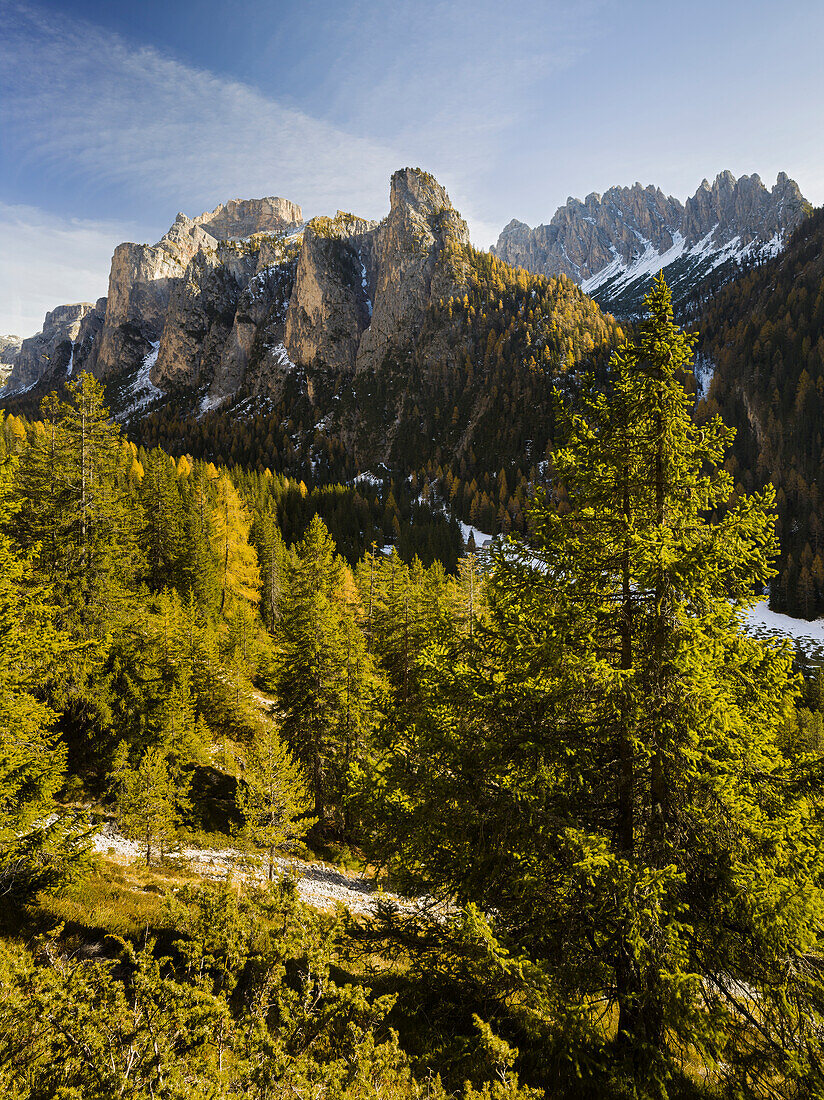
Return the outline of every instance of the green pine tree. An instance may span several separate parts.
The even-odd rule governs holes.
[[[119,747],[114,759],[110,781],[115,792],[119,824],[125,835],[140,841],[143,845],[147,865],[151,865],[153,854],[158,854],[162,860],[173,842],[180,824],[182,813],[188,806],[188,789],[179,773],[171,764],[165,748],[153,747],[146,749],[136,767],[132,767],[129,761],[128,747],[124,741]]]
[[[253,846],[264,851],[269,882],[275,878],[275,857],[277,849],[307,829],[313,823],[305,817],[310,806],[309,793],[302,773],[272,724],[268,722],[259,730],[248,756],[238,792],[238,804],[245,821],[245,833]],[[304,819],[299,829],[295,820],[302,816]]]
[[[55,626],[55,609],[50,602],[50,591],[38,583],[28,562],[16,552],[4,529],[13,524],[17,508],[9,499],[13,460],[8,458],[0,468],[0,895],[20,900],[39,890],[54,887],[80,868],[81,838],[66,820],[54,800],[65,779],[66,752],[53,728],[57,716],[43,698],[39,682],[70,645],[68,637]]]
[[[721,465],[732,434],[717,418],[699,429],[691,419],[692,399],[685,389],[692,342],[673,322],[669,291],[661,277],[647,299],[650,316],[614,356],[606,393],[593,392],[552,462],[570,504],[562,513],[540,495],[533,513],[534,545],[509,542],[491,551],[489,622],[470,651],[435,646],[428,657],[427,707],[401,749],[375,776],[375,790],[386,792],[375,836],[383,856],[392,852],[410,888],[437,888],[495,914],[496,933],[543,968],[545,988],[564,1032],[562,1064],[588,1072],[599,1049],[602,1067],[621,1066],[637,1096],[664,1097],[680,1074],[682,1051],[704,1060],[739,1096],[778,1076],[810,1096],[822,1088],[820,1040],[824,1002],[818,929],[824,914],[820,809],[809,769],[784,758],[779,742],[796,690],[787,650],[752,639],[742,629],[741,610],[770,575],[775,550],[771,491],[734,499],[732,480]],[[595,1002],[614,1012],[612,1026],[600,1027],[590,1009]]]
[[[359,621],[360,605],[352,574],[335,553],[335,545],[319,517],[315,515],[303,540],[298,544],[288,570],[282,596],[278,638],[280,645],[280,670],[278,678],[278,694],[283,711],[283,730],[294,755],[303,767],[313,794],[315,815],[322,823],[328,808],[341,808],[347,786],[347,768],[375,719],[375,699],[381,687]]]

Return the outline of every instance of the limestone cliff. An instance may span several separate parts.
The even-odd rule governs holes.
[[[242,394],[279,399],[289,378],[315,407],[353,378],[386,368],[397,376],[421,339],[422,324],[433,302],[448,299],[467,274],[468,228],[435,178],[420,169],[405,168],[391,177],[389,214],[378,224],[339,211],[334,218],[317,217],[304,227],[300,207],[284,199],[234,200],[194,219],[180,213],[167,233],[154,245],[123,243],[114,251],[107,298],[93,306],[62,307],[51,316],[41,344],[56,340],[53,359],[64,375],[71,356],[73,369],[92,369],[105,383],[115,415],[130,418],[169,398],[188,412],[202,413]],[[44,370],[39,344],[20,352],[15,382],[21,389],[36,380]],[[430,347],[435,359],[445,350]],[[427,348],[438,336],[427,334]]]
[[[375,288],[371,324],[364,334],[357,354],[356,371],[378,368],[386,358],[413,343],[426,309],[432,300],[448,296],[464,273],[462,247],[469,244],[467,224],[454,209],[446,192],[428,172],[408,168],[393,174],[390,190],[390,212],[376,231],[374,243]]]
[[[354,371],[360,342],[372,319],[375,278],[374,245],[376,223],[365,221],[339,211],[334,219],[318,218],[307,224],[297,265],[294,288],[285,319],[284,344],[290,359],[297,363],[349,374]]]
[[[22,339],[15,335],[5,335],[0,337],[0,387],[4,386],[13,368],[14,362],[20,350],[22,343]]]
[[[154,246],[129,243],[118,246],[112,260],[106,316],[102,334],[89,365],[103,379],[138,369],[162,335],[167,313],[173,294],[181,283],[197,284],[208,276],[205,269],[210,264],[200,261],[203,272],[193,271],[187,276],[189,266],[198,255],[210,256],[221,242],[262,233],[280,234],[298,226],[302,220],[301,208],[285,199],[266,198],[254,200],[233,200],[193,219],[179,213],[169,232]],[[171,368],[171,376],[179,373],[179,363]]]
[[[5,387],[4,396],[30,389],[44,376],[65,378],[73,373],[78,354],[88,353],[95,329],[102,321],[102,305],[106,304],[104,298],[97,303],[78,303],[59,306],[46,314],[41,332],[21,342],[20,348],[12,359],[12,369]]]

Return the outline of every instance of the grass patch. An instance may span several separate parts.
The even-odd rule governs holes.
[[[62,923],[99,935],[109,934],[135,940],[148,929],[164,928],[163,901],[165,893],[191,880],[192,876],[186,869],[177,867],[149,868],[137,865],[124,867],[101,858],[97,869],[81,882],[71,886],[61,894],[39,894],[34,907],[37,915],[49,924]]]

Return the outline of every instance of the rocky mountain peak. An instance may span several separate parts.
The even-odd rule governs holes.
[[[188,279],[190,264],[202,269],[202,257],[238,238],[245,239],[260,234],[283,234],[302,226],[302,207],[286,199],[270,196],[258,199],[233,199],[193,218],[179,212],[167,233],[154,246],[124,242],[115,249],[111,267],[106,319],[101,338],[94,347],[88,366],[104,379],[123,368],[137,369],[161,338],[170,301],[182,283],[199,284],[202,277],[196,273]],[[230,249],[225,255],[227,269],[234,268],[235,281],[253,276],[255,264],[235,253]],[[172,352],[164,349],[161,359],[172,363]],[[191,373],[191,364],[186,360],[185,377]],[[176,359],[177,369],[183,369]]]
[[[393,173],[390,184],[390,214],[401,206],[407,206],[423,214],[430,214],[444,208],[452,209],[452,205],[445,190],[431,174],[418,168],[404,168]]]
[[[303,218],[301,206],[283,198],[271,196],[258,199],[233,199],[216,207],[213,211],[201,215],[193,221],[202,227],[216,240],[224,240],[236,237],[243,238],[264,232],[282,232],[303,224]]]
[[[513,219],[502,232],[493,252],[508,262],[551,277],[563,273],[578,282],[607,309],[631,314],[639,309],[651,277],[661,268],[669,269],[668,278],[679,283],[674,292],[685,297],[698,282],[717,267],[773,254],[803,217],[807,206],[796,184],[783,172],[769,191],[756,173],[737,179],[728,169],[718,174],[711,184],[705,177],[693,196],[683,203],[651,184],[611,188],[602,195],[592,191],[584,201],[570,197],[547,224],[532,229]]]

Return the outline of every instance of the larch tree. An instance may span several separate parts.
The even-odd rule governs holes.
[[[256,606],[260,598],[260,573],[256,551],[249,541],[251,522],[238,493],[228,473],[222,472],[216,480],[217,503],[212,513],[211,544],[220,563],[220,598],[219,609],[221,616],[227,609],[227,602],[240,601]]]

